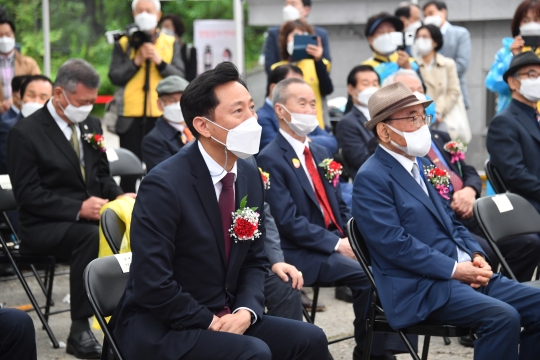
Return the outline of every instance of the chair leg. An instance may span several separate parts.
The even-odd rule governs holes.
[[[427,360],[429,351],[430,341],[430,336],[425,336],[423,348],[422,353],[422,360]]]
[[[451,339],[448,337],[443,337],[443,338],[445,345],[450,345],[451,343]]]
[[[317,306],[319,293],[320,288],[318,287],[313,287],[313,298],[312,302],[311,319],[313,324],[315,323],[315,319]]]
[[[412,345],[409,340],[403,332],[398,330],[397,332],[403,342],[406,346],[413,360],[421,360],[417,353],[415,351]]]
[[[369,360],[370,358],[373,334],[375,315],[375,311],[374,306],[372,303],[370,306],[370,312],[369,317],[366,322],[366,337],[364,347],[363,360]]]
[[[53,287],[53,283],[55,271],[55,263],[53,260],[48,266],[49,268],[47,272],[48,274],[47,285],[46,304],[45,313],[45,317],[48,322],[48,318],[50,313],[50,308],[53,304],[52,297]]]
[[[48,289],[49,270],[49,266],[46,266],[44,276],[44,281],[42,281],[36,268],[34,264],[31,264],[31,270],[34,275],[35,279],[36,277],[37,282],[41,289],[45,297],[47,297]],[[54,302],[52,302],[50,306],[54,306]]]
[[[311,317],[308,312],[304,306],[302,306],[302,312],[304,317],[308,323],[313,324],[313,322],[311,318]]]

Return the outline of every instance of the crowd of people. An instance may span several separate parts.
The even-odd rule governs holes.
[[[59,69],[53,82],[41,73],[35,60],[20,54],[14,21],[0,15],[0,173],[9,175],[19,210],[11,216],[17,229],[21,254],[51,255],[70,264],[71,325],[66,352],[84,360],[108,355],[91,331],[88,318],[93,314],[82,283],[84,269],[100,253],[99,214],[114,202],[130,198],[130,242],[121,248],[134,256],[126,289],[113,318],[115,340],[125,359],[327,359],[329,354],[326,336],[320,328],[302,321],[302,307],[313,307],[302,287],[338,283],[335,297],[352,303],[354,311],[354,359],[365,359],[366,313],[372,288],[350,245],[347,223],[353,216],[370,252],[381,303],[391,326],[397,330],[426,320],[474,328],[475,336],[461,337],[460,344],[475,348],[475,359],[535,359],[540,351],[540,290],[520,284],[531,279],[540,261],[540,236],[532,234],[507,238],[497,244],[518,282],[496,271],[500,264],[473,214],[474,203],[482,194],[482,181],[476,169],[465,162],[466,146],[472,139],[466,111],[470,104],[465,78],[471,53],[469,30],[448,22],[448,8],[443,1],[427,1],[422,7],[408,2],[400,3],[393,15],[385,12],[369,16],[364,33],[374,56],[352,67],[346,79],[348,100],[344,115],[332,129],[325,97],[333,93],[330,44],[326,30],[308,23],[312,0],[285,0],[282,26],[269,28],[265,43],[266,99],[258,110],[237,68],[228,61],[197,75],[195,49],[181,39],[186,28],[178,14],[162,15],[159,0],[132,0],[133,23],[148,38],[144,43],[125,35],[115,41],[108,77],[117,86],[114,130],[120,137],[120,146],[133,152],[145,165],[148,173],[137,188],[138,177],[123,176],[119,186],[111,175],[103,142],[101,120],[91,115],[101,81],[92,65],[81,59],[69,59]],[[540,213],[540,127],[538,117],[540,94],[540,52],[525,45],[525,37],[540,36],[540,2],[525,0],[517,8],[510,28],[513,38],[505,38],[486,79],[487,88],[498,94],[497,114],[488,127],[487,143],[490,159],[509,191],[525,197]],[[36,359],[35,332],[26,315],[16,310],[0,309],[0,343],[0,358]],[[408,350],[396,334],[375,334],[370,359],[389,360]],[[305,46],[306,57],[294,60],[295,42],[301,35],[312,35],[316,41]],[[408,336],[416,349],[418,337]]]

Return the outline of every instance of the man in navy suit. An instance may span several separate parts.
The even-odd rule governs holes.
[[[267,198],[280,233],[282,248],[287,262],[296,266],[304,274],[304,283],[307,287],[317,282],[326,283],[340,281],[351,288],[353,296],[353,306],[355,313],[355,335],[357,346],[355,350],[354,359],[362,359],[361,349],[365,340],[365,313],[370,292],[370,286],[366,277],[352,251],[345,230],[346,223],[351,217],[349,209],[342,200],[339,182],[325,177],[325,170],[318,165],[324,160],[332,158],[331,154],[324,148],[307,140],[307,136],[317,124],[316,115],[316,101],[312,89],[302,79],[288,78],[277,84],[274,89],[273,102],[280,126],[279,134],[258,156],[257,161],[261,168],[270,174],[272,183]],[[385,354],[386,350],[401,350],[383,344],[384,335],[377,337],[378,346],[373,347],[377,359],[393,358],[391,354]]]
[[[114,335],[125,358],[132,359],[295,359],[328,358],[327,339],[321,329],[306,323],[264,315],[264,280],[268,262],[264,247],[265,227],[256,224],[264,223],[264,191],[259,169],[243,160],[259,151],[260,127],[256,122],[253,101],[236,68],[230,63],[222,63],[191,82],[182,96],[181,105],[186,123],[198,141],[157,166],[142,182],[132,218],[131,237],[133,260],[124,298],[120,305]],[[230,215],[245,203],[244,227]],[[260,211],[260,223],[250,209],[255,207]]]
[[[193,136],[191,132],[187,127],[184,120],[180,106],[180,102],[182,94],[189,83],[180,76],[172,75],[161,80],[156,87],[156,91],[158,94],[157,107],[164,114],[157,119],[155,127],[143,138],[142,145],[142,158],[146,165],[148,172],[160,163],[175,154],[187,143],[193,140]]]
[[[267,37],[265,43],[264,53],[265,57],[265,69],[267,74],[270,75],[272,65],[282,60],[278,43],[280,26],[268,28]],[[311,0],[285,0],[285,6],[283,10],[283,17],[284,22],[296,20],[302,17],[305,21],[311,10]],[[323,58],[331,62],[331,57],[327,31],[323,28],[314,26],[315,33],[321,40],[323,48]]]
[[[494,118],[489,126],[487,137],[487,148],[490,154],[492,163],[499,172],[509,191],[524,196],[540,213],[540,128],[536,107],[540,97],[538,93],[540,68],[540,59],[531,52],[525,52],[514,57],[508,70],[503,77],[508,84],[512,92],[512,99],[508,107]]]
[[[361,168],[355,179],[353,197],[353,214],[370,252],[375,279],[378,286],[380,299],[390,325],[397,330],[425,320],[474,328],[476,332],[475,359],[496,359],[515,360],[536,359],[540,350],[540,289],[520,284],[499,274],[494,275],[482,249],[470,234],[456,219],[453,210],[444,204],[439,193],[423,173],[431,163],[424,157],[431,147],[431,139],[424,110],[432,101],[420,101],[401,81],[380,89],[372,96],[368,105],[371,117],[365,128],[373,131],[380,143],[374,154]]]
[[[303,79],[303,74],[301,69],[294,65],[287,64],[275,68],[269,76],[267,93],[268,95],[263,106],[257,110],[258,121],[262,128],[260,151],[275,138],[279,129],[279,124],[271,101],[273,90],[276,84],[285,79],[293,77]],[[318,126],[308,135],[310,140],[318,144],[327,148],[332,154],[336,152],[338,147],[336,138]]]
[[[24,80],[28,75],[20,75],[12,78],[11,84],[12,90],[12,103],[10,109],[4,113],[1,117],[1,123],[6,123],[10,124],[10,127],[13,126],[21,110],[22,104],[20,93],[21,86]]]

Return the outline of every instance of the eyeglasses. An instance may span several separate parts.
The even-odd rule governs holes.
[[[397,120],[407,120],[415,126],[419,126],[424,125],[428,123],[431,124],[431,123],[433,116],[424,114],[425,115],[418,115],[406,117],[398,118],[389,118],[384,121]]]
[[[530,79],[536,79],[538,78],[540,74],[537,71],[533,70],[529,70],[528,72],[520,73],[517,74],[520,76],[525,76],[525,75]]]

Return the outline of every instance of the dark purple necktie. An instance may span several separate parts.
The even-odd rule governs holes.
[[[232,224],[232,214],[234,211],[235,202],[234,191],[233,184],[234,186],[234,173],[228,173],[221,181],[222,185],[222,189],[221,193],[219,197],[219,205],[220,213],[222,221],[222,225],[226,257],[226,263],[228,264],[232,241],[229,234],[229,230]]]

